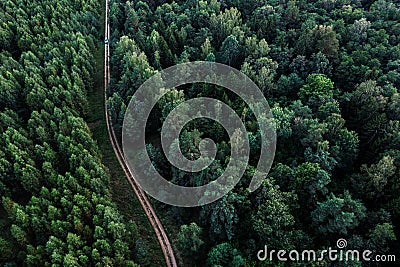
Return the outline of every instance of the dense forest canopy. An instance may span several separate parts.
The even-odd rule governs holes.
[[[0,203],[0,266],[137,266],[133,261],[135,254],[136,224],[124,219],[111,200],[109,189],[109,176],[100,159],[100,152],[84,120],[88,111],[87,95],[93,92],[95,64],[93,54],[101,41],[99,32],[101,7],[99,1],[35,1],[8,0],[0,2]]]
[[[217,202],[202,207],[188,209],[160,206],[170,214],[170,219],[181,226],[176,242],[186,265],[231,266],[275,265],[279,263],[257,262],[256,254],[265,244],[274,249],[321,249],[335,245],[339,237],[348,240],[348,248],[370,249],[377,254],[399,254],[400,188],[400,107],[399,103],[400,73],[400,9],[398,1],[328,0],[309,1],[297,0],[265,0],[261,1],[241,0],[134,1],[112,0],[110,4],[112,63],[111,85],[112,95],[108,103],[111,110],[116,131],[120,133],[127,105],[138,87],[156,72],[175,64],[197,60],[216,61],[239,69],[253,80],[267,97],[276,123],[278,139],[275,161],[267,179],[258,190],[250,194],[246,189],[256,165],[260,142],[259,130],[251,113],[238,97],[212,85],[196,84],[174,89],[159,102],[148,127],[148,133],[158,133],[167,114],[180,103],[188,99],[203,96],[217,98],[228,104],[239,114],[244,116],[250,142],[252,157],[243,178],[234,190]],[[221,126],[206,120],[199,120],[188,125],[180,135],[180,145],[186,157],[193,159],[199,156],[197,144],[202,138],[211,136],[218,145],[218,153],[211,167],[198,173],[181,172],[168,164],[156,138],[149,138],[148,151],[158,171],[175,183],[188,186],[201,185],[219,177],[229,157],[230,144]],[[362,266],[360,262],[338,262],[334,266]]]
[[[110,0],[111,48],[111,76],[109,106],[116,133],[120,136],[125,112],[131,98],[142,83],[159,71],[175,64],[199,60],[220,62],[239,69],[256,83],[267,99],[274,116],[278,139],[274,163],[268,176],[259,189],[251,194],[247,188],[257,165],[261,142],[260,131],[251,109],[237,96],[219,87],[198,83],[175,88],[158,102],[148,123],[148,152],[158,171],[177,185],[198,186],[215,179],[223,173],[228,161],[232,143],[220,124],[204,119],[195,120],[186,125],[180,136],[180,146],[187,159],[199,158],[199,141],[210,136],[217,144],[218,151],[211,167],[195,173],[182,172],[169,164],[159,144],[159,132],[166,117],[179,104],[189,99],[204,96],[218,99],[231,106],[245,123],[251,150],[250,160],[243,177],[233,190],[215,203],[195,208],[179,208],[158,203],[157,208],[176,231],[170,232],[179,264],[183,266],[284,266],[282,262],[259,261],[256,253],[266,245],[272,249],[321,250],[334,246],[339,238],[346,238],[348,249],[371,250],[374,254],[400,255],[400,6],[397,0],[221,0],[168,0],[140,1]],[[102,44],[102,1],[84,0],[41,1],[2,0],[0,14],[0,264],[4,266],[124,266],[151,265],[140,240],[135,222],[125,219],[112,200],[109,174],[101,159],[101,153],[86,122],[90,111],[88,97],[96,88],[94,80],[97,62],[94,55]],[[375,262],[326,262],[299,262],[289,264],[295,266],[380,266]]]

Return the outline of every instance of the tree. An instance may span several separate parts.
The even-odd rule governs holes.
[[[390,223],[383,223],[381,224],[377,224],[374,228],[370,230],[369,235],[368,245],[375,251],[379,251],[379,253],[386,253],[390,250],[389,247],[390,242],[397,240],[397,238],[394,232],[394,228],[392,224]]]
[[[211,53],[213,53],[213,49],[214,50],[212,46],[209,38],[207,36],[204,42],[201,47],[202,56],[204,59]]]
[[[328,76],[331,76],[332,68],[331,64],[329,60],[322,52],[319,52],[315,54],[312,54],[311,59],[311,64],[313,71],[313,73],[322,74],[324,74]]]
[[[229,35],[222,43],[220,50],[217,54],[217,60],[222,63],[225,64],[232,66],[238,66],[240,63],[239,59],[240,59],[242,51],[241,52],[242,49],[240,45],[235,36],[231,35]]]
[[[20,84],[17,79],[19,78],[20,74],[20,65],[7,53],[2,52],[0,55],[0,61],[2,62],[2,66],[0,68],[0,85],[2,89],[0,93],[0,107],[2,110],[7,107],[12,109],[17,108],[17,103],[19,99],[22,89]]]
[[[13,254],[13,248],[12,243],[1,237],[0,238],[0,249],[2,252],[1,256],[0,257],[0,261],[5,261],[11,258],[12,258]]]
[[[275,185],[272,180],[266,179],[259,190],[255,203],[257,207],[257,209],[251,218],[253,228],[261,240],[272,247],[277,248],[291,247],[292,243],[291,236],[291,231],[295,222],[289,206],[293,200],[293,196],[289,193],[283,192],[280,191],[278,186]]]
[[[290,138],[292,134],[292,130],[291,125],[294,118],[294,112],[288,108],[287,107],[283,108],[278,104],[274,104],[276,105],[271,109],[272,114],[273,114],[276,125],[277,136],[280,137],[286,138]]]
[[[250,62],[245,61],[241,68],[241,71],[252,79],[260,88],[265,95],[272,96],[275,89],[275,85],[274,83],[276,72],[278,66],[277,62],[276,62],[269,58],[265,57],[260,58],[253,61],[249,57]]]
[[[197,225],[197,224],[193,222],[188,225],[181,225],[180,230],[177,237],[177,245],[180,251],[184,254],[190,257],[196,257],[200,247],[205,243],[201,240],[202,228]]]
[[[208,266],[231,266],[235,267],[244,266],[245,262],[245,261],[240,254],[240,253],[237,249],[232,247],[229,243],[221,243],[212,248],[208,254],[207,263]]]
[[[371,25],[371,22],[369,21],[365,18],[361,18],[361,19],[355,21],[352,26],[351,29],[351,34],[353,38],[352,39],[353,41],[363,43],[367,38],[367,32]]]
[[[154,62],[155,58],[153,56],[155,51],[159,51],[160,55],[160,60],[161,66],[166,67],[172,66],[174,62],[174,58],[170,49],[167,43],[164,38],[158,31],[154,30],[153,30],[151,34],[148,37],[146,41],[147,54],[150,58],[150,60]]]
[[[214,47],[219,47],[221,44],[228,36],[233,34],[235,27],[240,27],[242,23],[241,15],[237,8],[224,9],[226,10],[224,12],[220,11],[219,15],[212,13],[210,19],[210,28],[213,34]]]
[[[298,22],[299,18],[299,8],[296,4],[296,1],[294,0],[290,0],[287,4],[286,13],[285,11],[286,16],[285,16],[287,20],[289,25],[293,25],[293,26]]]
[[[276,84],[276,94],[274,94],[278,97],[282,97],[282,96],[290,98],[293,98],[299,90],[300,88],[304,83],[304,82],[300,77],[299,75],[295,73],[291,73],[291,74],[287,76],[285,75],[281,75],[278,80]]]
[[[318,163],[305,162],[299,165],[295,170],[295,179],[294,183],[292,187],[298,195],[303,210],[308,210],[314,206],[318,200],[324,197],[328,192],[327,185],[331,182],[331,178],[329,173],[322,169]]]
[[[117,90],[120,95],[125,99],[133,95],[138,88],[149,78],[156,73],[153,68],[149,64],[146,55],[138,50],[138,49],[133,41],[127,37],[121,37],[120,43],[119,41],[116,46],[116,50],[118,50],[118,53],[113,61],[118,61],[119,59],[122,64],[121,69],[117,77],[120,77],[120,79],[116,85]],[[155,42],[159,39],[155,38]],[[157,32],[156,36],[159,36]]]
[[[279,7],[274,7],[270,5],[265,5],[254,10],[253,15],[250,19],[250,25],[252,29],[256,32],[258,37],[265,38],[269,42],[274,39],[276,35],[277,29],[281,19],[281,15],[280,11],[281,11]]]
[[[125,16],[124,16],[126,19],[124,25],[125,32],[134,32],[138,29],[139,25],[140,18],[135,10],[132,2],[128,1],[125,4]],[[114,16],[118,16],[115,13],[117,10],[115,5],[112,10],[110,7],[110,15],[113,14]],[[117,18],[113,17],[114,22],[119,22]],[[114,1],[114,5],[118,4]]]
[[[185,96],[184,91],[175,89],[170,89],[158,102],[159,107],[161,111],[162,116],[160,118],[161,122],[164,122],[166,118],[170,112],[185,101]],[[162,89],[161,90],[160,94],[164,94],[163,93],[168,90]]]
[[[388,155],[383,157],[375,164],[373,164],[369,167],[364,163],[360,168],[361,173],[354,175],[352,179],[354,191],[359,193],[360,195],[368,199],[372,199],[376,201],[381,198],[385,198],[386,187],[393,176],[396,172],[396,167],[394,164],[394,160],[395,159]]]
[[[300,37],[296,46],[297,53],[304,55],[309,56],[313,53],[321,52],[329,58],[327,59],[336,59],[338,55],[339,43],[337,39],[337,35],[332,26],[318,25],[313,28],[305,30]]]
[[[301,87],[298,95],[301,100],[307,105],[311,107],[315,107],[326,99],[332,98],[334,95],[334,84],[329,78],[324,75],[320,74],[311,74],[307,77],[306,84]]]
[[[209,220],[210,226],[209,233],[211,240],[221,240],[225,239],[232,240],[235,235],[236,226],[238,222],[238,216],[235,205],[240,203],[241,199],[239,195],[230,192],[219,200],[209,206],[204,206],[202,209],[202,217]]]
[[[353,200],[349,192],[345,191],[342,197],[336,197],[332,192],[326,201],[318,203],[318,207],[311,214],[313,220],[313,224],[317,227],[317,231],[324,236],[331,234],[342,235],[346,235],[353,229],[359,225],[366,216],[366,207],[358,200]]]

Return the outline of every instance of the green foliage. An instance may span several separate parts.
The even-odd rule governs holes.
[[[331,182],[330,175],[325,170],[321,169],[318,163],[305,162],[298,166],[295,170],[295,180],[293,183],[292,188],[298,193],[300,202],[305,210],[310,208],[310,204],[315,204],[320,198],[328,193],[327,185]]]
[[[359,194],[368,199],[372,199],[376,200],[385,197],[386,193],[392,192],[391,188],[387,188],[393,183],[389,183],[394,177],[397,168],[394,163],[394,159],[390,156],[384,156],[375,164],[373,164],[369,167],[365,164],[360,167],[360,174],[354,175],[353,181],[356,192],[359,192]]]
[[[222,240],[226,239],[231,241],[235,235],[237,225],[239,221],[236,205],[239,205],[241,202],[241,197],[234,193],[228,193],[228,194],[209,206],[204,207],[202,211],[202,216],[208,217],[210,222],[210,226],[209,233],[211,240]]]
[[[332,26],[316,25],[312,28],[308,28],[304,30],[299,39],[297,43],[296,49],[299,54],[306,55],[310,55],[313,53],[321,52],[329,58],[334,60],[337,56],[339,48],[339,43],[337,39],[337,35]]]
[[[349,230],[351,230],[358,226],[362,220],[366,217],[366,209],[364,205],[358,200],[353,200],[349,192],[345,191],[342,197],[337,197],[333,194],[330,195],[327,200],[318,204],[318,206],[312,213],[313,222],[317,228],[319,233],[325,235],[330,234],[343,235],[347,235]]]
[[[372,247],[375,251],[379,251],[381,253],[387,253],[389,250],[389,243],[393,241],[397,240],[397,238],[394,232],[393,225],[390,223],[384,223],[382,224],[378,224],[370,231],[369,236],[370,237],[369,242]]]
[[[241,71],[252,79],[259,87],[265,95],[273,95],[273,91],[275,90],[274,79],[276,74],[276,70],[279,65],[271,59],[266,57],[262,57],[255,60],[252,60],[250,56],[241,67]]]
[[[229,35],[222,43],[220,50],[217,54],[217,60],[222,63],[228,65],[232,66],[236,66],[238,65],[238,61],[242,52],[242,49],[238,41],[235,36],[231,35]]]
[[[196,256],[199,251],[199,248],[205,243],[201,240],[201,236],[202,230],[197,224],[193,222],[188,225],[181,225],[180,230],[177,237],[177,245],[179,250],[183,253],[190,257],[196,257]]]
[[[100,42],[100,3],[93,1],[65,1],[55,4],[48,1],[2,1],[1,6],[0,40],[1,44],[0,93],[0,193],[2,197],[0,213],[0,266],[119,266],[134,265],[132,251],[137,233],[120,214],[111,201],[109,190],[109,177],[101,161],[98,149],[84,120],[88,111],[87,94],[93,91],[95,64],[93,55]],[[104,229],[100,235],[98,229]],[[101,236],[101,241],[95,239]]]
[[[269,247],[320,249],[333,245],[330,236],[345,235],[353,246],[396,254],[399,222],[400,124],[399,88],[400,84],[399,9],[393,0],[365,1],[218,1],[214,0],[142,1],[111,0],[110,5],[111,39],[111,83],[108,104],[116,131],[120,135],[126,107],[139,86],[159,70],[177,63],[199,60],[216,61],[239,68],[255,82],[270,102],[277,129],[278,141],[274,165],[269,177],[259,190],[250,194],[247,189],[258,160],[261,136],[252,112],[237,96],[214,86],[195,84],[174,89],[159,102],[149,122],[148,131],[154,133],[147,147],[151,158],[158,171],[173,182],[184,186],[198,186],[220,177],[229,161],[232,142],[220,125],[204,120],[196,120],[187,125],[171,148],[181,147],[184,155],[193,160],[199,156],[198,146],[202,138],[213,138],[218,148],[217,157],[208,169],[189,174],[169,166],[159,148],[156,136],[162,122],[172,109],[187,99],[202,96],[217,98],[232,106],[247,127],[251,150],[249,163],[244,176],[232,192],[218,201],[204,207],[187,210],[165,207],[173,215],[172,224],[183,225],[176,241],[186,265],[243,266],[256,262],[255,251],[267,243]],[[0,264],[13,266],[90,266],[136,266],[132,259],[149,264],[146,244],[136,239],[136,230],[120,216],[109,196],[109,177],[100,160],[100,154],[84,120],[89,111],[86,96],[93,91],[95,66],[93,55],[102,38],[100,31],[100,1],[64,1],[55,4],[48,1],[7,1],[0,3],[0,193],[2,197],[0,247]]]
[[[257,209],[251,219],[254,230],[259,236],[261,240],[273,247],[278,248],[290,247],[293,241],[292,239],[292,229],[295,222],[290,210],[289,203],[289,199],[293,200],[293,196],[289,193],[280,191],[278,186],[274,185],[272,181],[268,179],[266,179],[259,190],[256,200]]]
[[[233,266],[235,267],[244,266],[245,262],[245,261],[242,257],[237,249],[233,247],[228,243],[221,243],[212,248],[208,254],[207,265],[210,266],[216,267],[217,266]]]
[[[312,107],[316,106],[323,101],[328,98],[332,98],[334,93],[333,88],[334,90],[334,84],[329,78],[324,75],[320,74],[310,74],[307,78],[305,85],[300,88],[298,95],[301,100],[306,104]]]

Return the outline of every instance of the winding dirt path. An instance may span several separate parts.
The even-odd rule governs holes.
[[[177,266],[172,247],[161,223],[158,218],[145,193],[140,187],[129,169],[121,148],[112,126],[112,121],[107,109],[107,91],[110,80],[110,50],[109,43],[105,43],[104,66],[104,94],[106,122],[107,129],[110,141],[116,156],[125,174],[127,179],[139,200],[154,230],[156,234],[164,254],[167,267],[175,267]],[[105,36],[110,41],[110,27],[108,17],[109,8],[108,7],[109,1],[106,0],[105,25]]]

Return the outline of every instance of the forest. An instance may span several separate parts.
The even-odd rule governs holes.
[[[339,238],[347,239],[347,248],[370,250],[377,254],[399,255],[400,189],[400,97],[400,10],[398,1],[329,0],[313,1],[292,0],[288,1],[268,0],[260,1],[242,0],[132,1],[110,0],[111,41],[111,85],[112,95],[108,103],[117,132],[121,133],[125,112],[132,96],[141,84],[157,72],[176,64],[201,60],[223,63],[240,70],[255,82],[268,100],[277,128],[277,148],[273,165],[268,177],[257,191],[249,193],[247,188],[257,163],[260,146],[260,133],[251,113],[236,95],[209,84],[196,84],[173,89],[159,101],[146,131],[157,136],[164,120],[174,107],[189,99],[204,96],[216,98],[231,106],[238,114],[244,116],[251,149],[251,157],[244,176],[232,191],[215,203],[195,208],[181,208],[158,204],[170,221],[179,226],[175,241],[184,266],[280,266],[278,261],[258,262],[256,253],[266,245],[276,250],[309,249],[321,250],[334,245]],[[217,178],[223,171],[229,158],[230,144],[222,128],[211,121],[200,120],[186,125],[180,136],[180,146],[186,158],[193,159],[199,156],[198,142],[205,137],[212,137],[218,147],[216,159],[210,167],[200,172],[189,174],[178,170],[168,163],[156,137],[150,136],[147,149],[158,171],[175,183],[186,186],[198,186]],[[314,266],[379,266],[379,263],[353,262],[333,262],[314,262]],[[299,262],[292,266],[313,266],[309,262]]]
[[[100,31],[100,17],[101,7],[99,1],[36,1],[9,0],[0,2],[0,95],[0,230],[0,266],[135,266],[135,241],[137,237],[136,222],[125,220],[111,200],[108,171],[102,165],[100,152],[85,121],[88,111],[87,95],[93,92],[94,59],[92,53],[96,50]]]
[[[111,71],[108,106],[117,136],[121,136],[125,112],[132,97],[141,84],[158,72],[176,64],[195,61],[219,62],[234,67],[252,79],[262,91],[271,108],[277,133],[277,146],[272,168],[260,188],[252,193],[247,189],[258,162],[261,136],[252,112],[238,96],[211,84],[194,84],[175,88],[158,102],[146,130],[150,135],[146,147],[156,169],[176,185],[197,186],[211,182],[223,173],[229,159],[231,144],[223,127],[210,120],[197,120],[186,125],[180,136],[180,148],[187,159],[199,158],[199,140],[210,137],[217,143],[218,153],[209,168],[195,173],[183,172],[170,165],[159,143],[160,130],[167,115],[183,101],[202,96],[218,99],[229,105],[245,122],[251,152],[244,176],[232,191],[217,201],[200,207],[180,208],[152,201],[163,222],[168,221],[167,233],[172,241],[179,266],[388,266],[383,263],[355,261],[283,262],[257,259],[257,252],[265,246],[277,250],[321,250],[335,246],[338,239],[345,238],[348,249],[371,250],[376,255],[396,255],[400,261],[400,7],[398,0],[163,0],[141,1],[109,0]],[[137,222],[123,216],[113,199],[109,171],[102,161],[102,153],[88,125],[89,97],[96,90],[95,67],[100,64],[93,55],[104,45],[103,1],[64,0],[54,2],[47,0],[1,0],[0,14],[0,266],[153,266],[150,253],[141,253]]]

